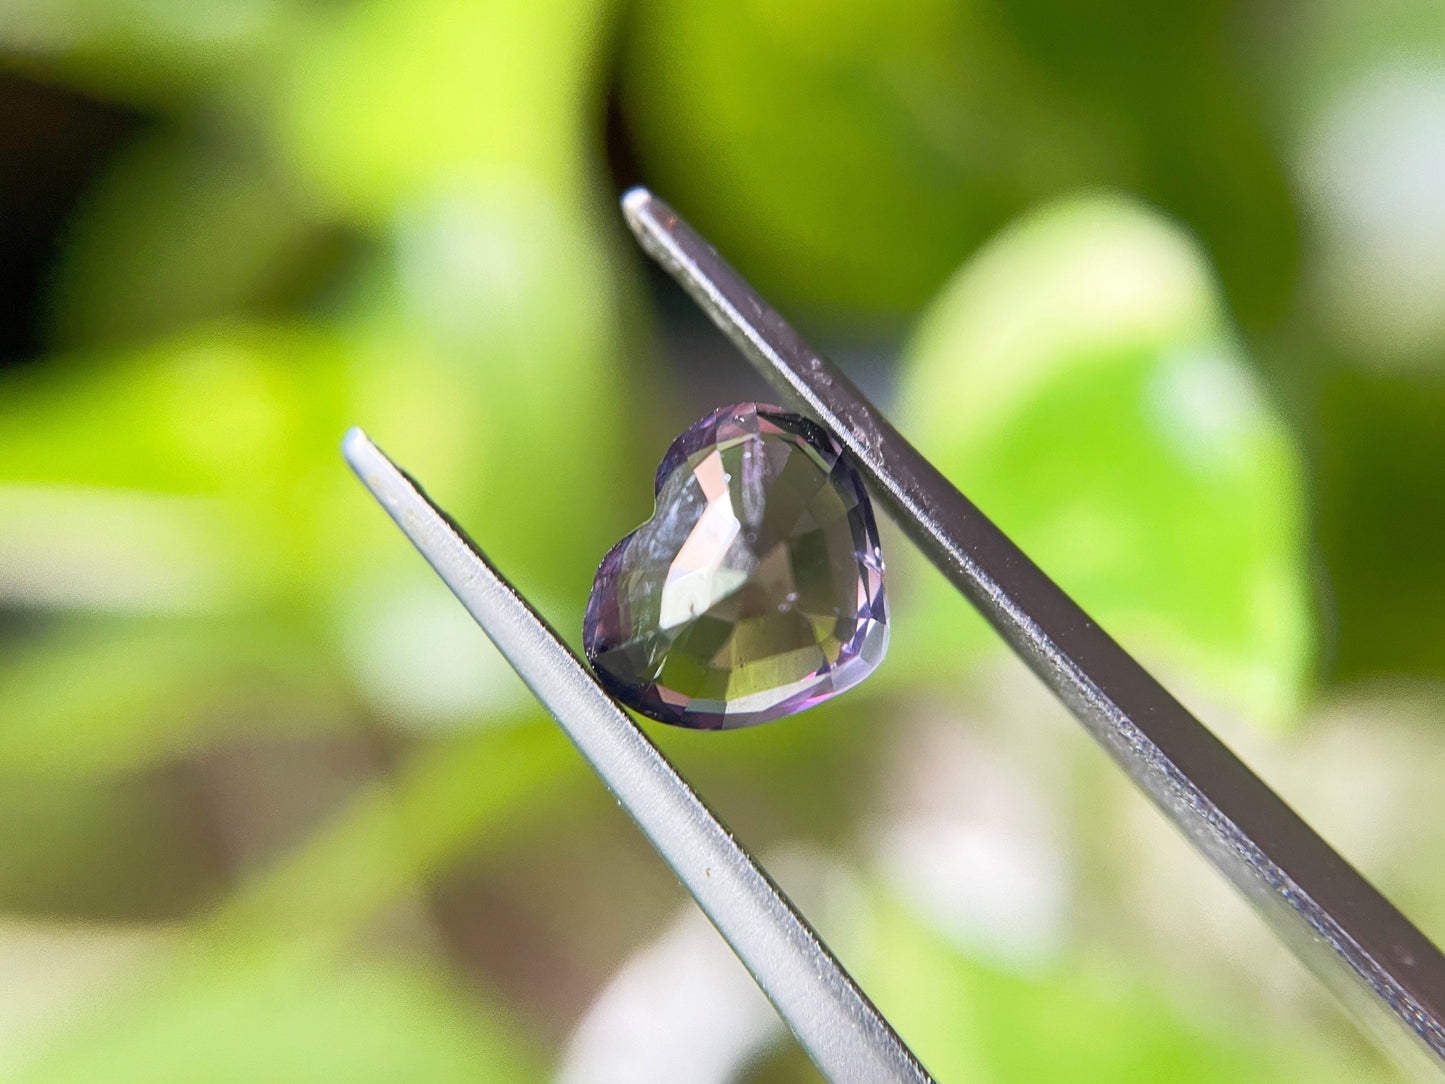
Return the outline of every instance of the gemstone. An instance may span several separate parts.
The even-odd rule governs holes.
[[[889,640],[883,565],[874,513],[860,476],[830,435],[802,416],[763,404],[743,403],[718,409],[675,439],[656,472],[654,516],[608,551],[597,572],[584,619],[584,651],[604,687],[621,702],[656,720],[697,729],[733,729],[782,718],[828,699],[862,681],[882,660]]]

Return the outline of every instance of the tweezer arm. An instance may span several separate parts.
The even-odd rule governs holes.
[[[835,1084],[931,1084],[927,1073],[783,894],[634,723],[599,686],[592,674],[454,523],[358,429],[352,429],[342,447],[353,470],[481,626],[644,832],[755,978],[820,1071]]]
[[[1123,767],[1128,775],[1253,903],[1302,960],[1314,969],[1403,1062],[1445,1070],[1445,961],[1438,949],[1175,699],[893,428],[849,381],[811,348],[704,239],[663,202],[640,188],[623,197],[624,216],[644,248],[676,278],[780,394],[820,422],[845,446],[902,528]]]

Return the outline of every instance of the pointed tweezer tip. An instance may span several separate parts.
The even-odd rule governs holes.
[[[626,191],[620,200],[623,216],[628,226],[645,250],[659,258],[663,258],[660,239],[677,219],[668,206],[643,186],[635,186]]]
[[[630,222],[644,210],[646,206],[655,200],[652,194],[646,187],[640,185],[629,188],[621,198],[621,206],[625,216]]]
[[[382,489],[389,477],[400,474],[398,469],[360,427],[352,427],[346,432],[341,443],[342,456],[366,488],[384,504]]]
[[[354,426],[347,430],[341,443],[342,453],[347,462],[355,468],[358,457],[365,455],[369,451],[375,450],[375,446],[360,427]]]

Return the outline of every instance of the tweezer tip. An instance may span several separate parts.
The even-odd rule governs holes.
[[[626,191],[621,198],[621,206],[624,217],[632,231],[640,237],[645,236],[647,228],[647,212],[657,202],[655,197],[645,186],[634,186]]]
[[[341,443],[342,453],[346,460],[354,466],[357,462],[358,458],[375,449],[375,446],[360,427],[354,426],[347,430]]]
[[[644,186],[638,185],[630,188],[622,195],[620,203],[625,213],[631,215],[640,212],[645,205],[653,200],[653,194]]]
[[[370,439],[360,427],[351,427],[346,433],[340,446],[345,460],[364,485],[374,494],[379,494],[379,489],[388,470],[395,471],[395,467],[388,458]]]

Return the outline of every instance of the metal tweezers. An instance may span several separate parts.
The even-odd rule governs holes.
[[[784,399],[822,425],[845,448],[894,519],[1168,817],[1253,904],[1293,951],[1331,987],[1384,1047],[1412,1070],[1445,1071],[1445,956],[1115,641],[893,428],[851,382],[819,355],[672,209],[644,189],[632,189],[621,201],[626,220],[644,249],[674,276]],[[745,965],[823,1075],[832,1082],[924,1082],[931,1077],[794,906],[561,639],[458,526],[360,431],[352,429],[343,450],[354,471],[486,632],[636,822]]]

